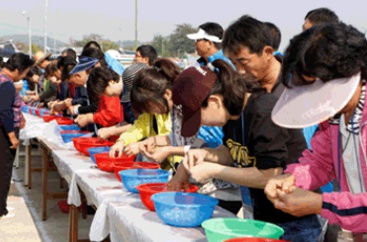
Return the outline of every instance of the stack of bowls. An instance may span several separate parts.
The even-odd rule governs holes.
[[[140,198],[142,202],[149,210],[154,211],[155,211],[155,209],[153,201],[151,200],[151,196],[154,194],[162,192],[173,191],[180,191],[184,192],[193,193],[197,192],[198,188],[197,186],[190,184],[181,184],[179,188],[172,188],[168,187],[168,183],[145,183],[147,184],[142,184],[136,187],[139,192]]]

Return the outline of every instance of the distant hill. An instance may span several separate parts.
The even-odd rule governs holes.
[[[0,36],[0,39],[5,40],[13,39],[13,43],[17,43],[20,42],[26,44],[24,45],[28,45],[28,35],[8,35],[4,36]],[[32,35],[32,43],[33,43],[41,47],[43,47],[44,43],[44,37],[42,36]],[[63,47],[68,46],[68,44],[59,40],[55,39],[55,43],[57,48],[59,47]],[[48,46],[53,48],[54,43],[54,39],[49,37],[47,39]]]
[[[10,35],[0,36],[0,42],[2,41],[6,41],[12,39],[14,44],[18,43],[18,42],[22,43],[27,46],[28,46],[28,35]],[[43,48],[44,44],[44,37],[42,36],[36,35],[32,35],[32,42],[42,48]],[[135,45],[135,41],[133,40],[123,40],[122,43],[123,48],[127,50],[132,49]],[[64,47],[68,47],[71,45],[68,43],[66,43],[57,39],[55,39],[56,50]],[[54,39],[49,37],[48,36],[47,44],[52,50],[54,46]],[[138,41],[138,46],[142,44],[142,42]]]

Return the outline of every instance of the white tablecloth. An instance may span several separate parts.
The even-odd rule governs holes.
[[[44,122],[42,118],[27,113],[23,113],[24,117],[26,121],[25,126],[24,128],[20,130],[19,137],[22,140],[24,140],[24,145],[29,145],[29,139],[34,138],[41,136],[47,124],[47,123]]]
[[[207,241],[203,227],[189,228],[180,228],[167,225],[159,219],[156,213],[147,209],[141,202],[138,194],[137,194],[128,200],[118,203],[117,202],[109,203],[107,208],[109,221],[110,221],[110,237],[113,242],[123,241],[130,242],[128,241],[141,242],[169,242],[173,241],[192,242],[200,242]],[[217,206],[213,214],[213,217],[235,217],[235,215]]]
[[[53,149],[50,144],[55,163],[61,176],[68,182],[69,186],[68,203],[77,206],[81,205],[81,201],[78,187],[82,190],[85,195],[89,205],[94,205],[98,208],[92,223],[89,236],[91,241],[100,241],[110,235],[112,241],[202,241],[206,241],[204,232],[201,227],[195,228],[178,228],[166,225],[159,219],[155,212],[150,211],[141,203],[139,195],[128,192],[123,186],[121,182],[116,178],[114,173],[110,173],[99,170],[91,160],[91,159],[76,151],[61,149]],[[235,217],[235,215],[217,206],[213,217]]]

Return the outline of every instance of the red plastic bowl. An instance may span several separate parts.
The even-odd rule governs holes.
[[[68,204],[66,200],[60,200],[62,201],[58,201],[58,205],[61,211],[65,213],[69,213],[70,209],[70,205]],[[78,209],[80,212],[81,207],[79,205]]]
[[[55,119],[58,124],[61,125],[69,125],[74,124],[74,121],[72,119],[65,117],[56,117]]]
[[[101,153],[98,153],[94,155],[96,162],[97,165],[99,169],[108,172],[113,172],[115,163],[122,163],[127,165],[128,166],[132,166],[134,161],[132,160],[134,159],[126,159],[126,157],[114,158],[113,158],[109,156],[109,152],[105,152]]]
[[[58,117],[60,116],[52,115],[48,115],[46,116],[41,117],[43,118],[44,122],[49,122],[57,118]]]
[[[114,145],[114,142],[106,140],[103,140],[97,137],[89,137],[88,139],[82,140],[79,142],[81,150],[81,151],[84,155],[88,156],[90,155],[88,149],[94,147],[110,146]]]
[[[73,143],[76,150],[80,152],[82,152],[82,148],[80,144],[80,143],[89,139],[91,139],[91,137],[79,137],[75,138],[72,138]]]
[[[121,178],[119,174],[118,174],[121,170],[132,169],[157,169],[161,166],[159,164],[152,162],[135,162],[131,165],[122,164],[117,162],[116,162],[114,166],[114,171],[116,176],[119,181],[121,181]],[[132,158],[133,161],[135,158],[135,156],[131,156],[133,157],[125,157],[128,159]]]
[[[172,189],[167,189],[167,183],[146,183],[140,185],[136,187],[139,192],[141,201],[149,210],[154,211],[155,211],[155,209],[153,201],[151,200],[151,196],[154,194],[171,190]],[[198,191],[198,187],[194,185],[190,184],[182,184],[180,191],[192,193],[194,193]]]
[[[239,238],[233,238],[225,240],[224,242],[289,242],[291,241],[281,240],[265,238],[246,237],[241,237]]]

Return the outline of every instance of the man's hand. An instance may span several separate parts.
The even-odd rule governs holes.
[[[293,174],[288,173],[283,175],[276,176],[270,179],[267,183],[265,187],[264,191],[270,201],[274,201],[274,199],[276,199],[278,195],[277,191],[280,190],[286,193],[291,193],[296,188],[295,185],[295,178]]]
[[[309,191],[298,188],[295,188],[292,193],[288,194],[278,189],[277,192],[277,198],[273,201],[274,207],[292,215],[299,217],[312,214],[321,214],[322,206],[322,195]]]

